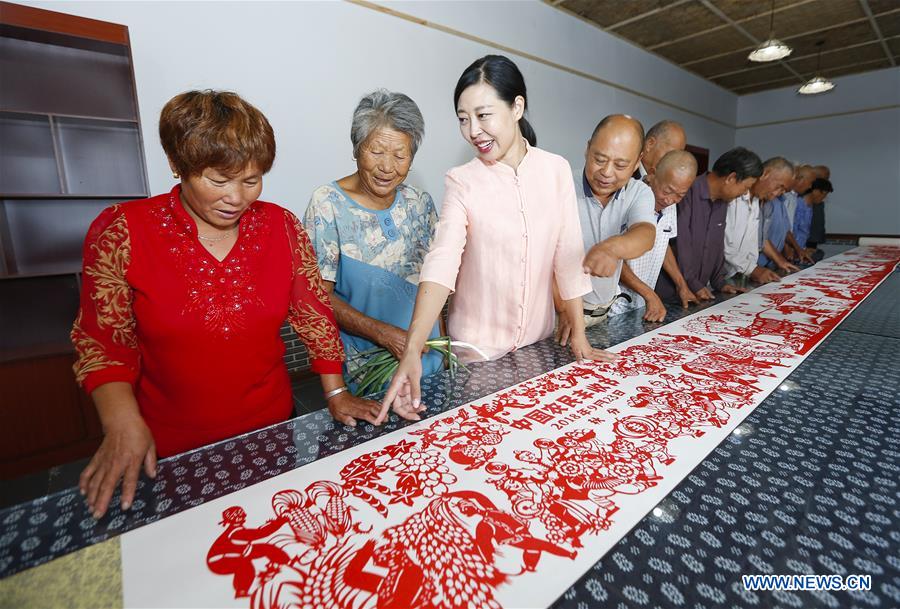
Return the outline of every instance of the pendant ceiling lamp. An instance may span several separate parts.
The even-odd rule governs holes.
[[[829,91],[836,86],[833,82],[819,74],[821,57],[822,46],[825,40],[820,40],[815,44],[819,48],[817,58],[817,65],[815,75],[798,89],[798,93],[805,95],[810,95],[822,93]]]
[[[774,37],[774,31],[775,0],[773,0],[772,5],[770,25],[770,33],[768,39],[755,48],[748,56],[749,60],[755,62],[767,62],[779,60],[789,56],[792,52],[792,48],[783,42]]]

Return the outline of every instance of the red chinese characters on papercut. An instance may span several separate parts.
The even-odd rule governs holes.
[[[456,415],[439,419],[426,428],[410,432],[410,436],[420,436],[424,448],[435,447],[448,450],[448,455],[451,461],[464,466],[467,471],[480,468],[497,455],[495,447],[501,443],[503,438],[509,431],[504,424],[499,423],[491,418],[469,415],[468,409],[461,409]]]

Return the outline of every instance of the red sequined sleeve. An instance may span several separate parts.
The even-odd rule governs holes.
[[[288,321],[309,351],[312,371],[320,374],[341,373],[341,366],[345,358],[343,346],[329,296],[325,289],[317,264],[317,260],[307,233],[296,216],[284,209],[286,227],[292,254],[292,266],[294,275]]]
[[[131,260],[131,246],[126,216],[119,206],[113,206],[103,211],[92,224],[86,236],[83,251],[83,269],[80,308],[70,335],[77,353],[77,360],[73,368],[78,382],[89,393],[103,384],[120,381],[134,384],[139,376],[140,362],[135,332],[135,323],[132,307],[132,290],[125,277]]]

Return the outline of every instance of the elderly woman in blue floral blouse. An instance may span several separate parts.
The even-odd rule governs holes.
[[[328,288],[348,357],[346,374],[361,363],[354,355],[379,346],[387,348],[398,360],[403,353],[417,291],[418,277],[423,259],[430,247],[437,216],[432,198],[428,193],[404,183],[424,134],[424,120],[416,103],[405,94],[379,90],[362,98],[354,112],[350,132],[357,172],[317,188],[312,194],[303,222],[316,251],[321,274]],[[433,373],[442,366],[442,357],[433,351],[423,355],[423,374]],[[356,416],[374,423],[378,410]],[[336,418],[344,423],[354,415],[347,413]],[[439,335],[437,323],[430,337]]]

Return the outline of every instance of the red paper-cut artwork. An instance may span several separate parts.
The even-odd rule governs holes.
[[[760,403],[899,262],[900,248],[872,247],[853,250],[807,270],[638,337],[614,348],[622,357],[615,364],[573,363],[424,421],[124,535],[122,541],[125,606],[226,606],[274,609],[293,607],[454,609],[547,606],[567,589],[668,493]],[[177,540],[179,553],[166,549]]]

